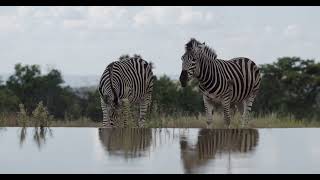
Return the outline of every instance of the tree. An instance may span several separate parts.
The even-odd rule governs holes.
[[[177,85],[170,80],[170,78],[164,75],[158,80],[156,79],[154,83],[153,94],[153,99],[154,103],[153,103],[157,108],[158,113],[165,114],[171,114],[178,111],[177,102],[177,95],[178,97]]]
[[[19,98],[26,108],[29,113],[33,111],[36,107],[38,103],[42,101],[48,109],[51,114],[58,118],[64,118],[66,113],[71,117],[77,118],[81,116],[82,112],[79,106],[79,98],[75,94],[70,87],[61,87],[61,84],[65,81],[63,81],[61,73],[56,69],[52,69],[49,73],[45,75],[41,75],[40,67],[37,65],[27,65],[23,66],[20,64],[15,65],[15,73],[11,76],[9,78],[7,82],[7,87]]]
[[[41,87],[39,76],[41,74],[39,66],[35,65],[29,66],[22,66],[21,64],[17,64],[16,66],[15,64],[15,74],[9,77],[9,78],[7,82],[7,87],[17,96],[18,96],[22,103],[26,106],[28,111],[31,112],[36,106],[37,101],[41,101],[39,98],[39,94],[38,92]]]
[[[184,88],[181,88],[179,82],[172,81],[169,77],[164,75],[160,77],[160,79],[155,78],[153,94],[153,106],[156,106],[157,112],[161,114],[172,115],[183,114],[188,115],[194,115],[204,111],[201,92],[198,91],[197,84],[199,84],[195,81],[191,81],[190,85]]]
[[[193,115],[204,112],[204,108],[202,94],[201,92],[197,91],[197,85],[192,83],[191,84],[191,85],[179,89],[178,94],[179,92],[178,99],[178,105],[181,109],[182,112],[186,114],[191,114]]]
[[[102,117],[102,112],[100,104],[100,96],[97,90],[92,92],[88,92],[88,99],[85,101],[87,105],[85,109],[86,113],[85,111],[86,116],[95,121],[100,121],[100,120]]]
[[[8,113],[17,112],[18,110],[18,106],[20,101],[18,97],[10,90],[7,88],[3,86],[0,86],[0,112],[3,113]]]
[[[291,114],[295,115],[298,118],[308,118],[308,119],[316,117],[319,110],[316,105],[316,97],[320,90],[320,63],[317,63],[313,60],[304,60],[297,57],[285,57],[277,59],[279,60],[272,64],[261,65],[262,79],[261,88],[253,107],[257,111],[261,113],[277,112],[284,115]]]

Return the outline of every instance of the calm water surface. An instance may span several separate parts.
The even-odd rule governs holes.
[[[87,128],[53,128],[42,131],[31,128],[0,128],[0,173],[320,173],[320,129],[245,129],[231,130],[183,129],[109,129]]]

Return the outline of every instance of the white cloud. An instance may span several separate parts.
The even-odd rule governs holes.
[[[23,6],[19,6],[21,7],[17,7],[17,13],[20,17],[39,18],[57,18],[70,19],[74,19],[83,18],[84,15],[86,10],[86,7],[59,7],[61,6],[53,7],[33,7],[27,6],[29,7]]]
[[[26,25],[27,26],[32,24],[33,28],[37,28],[43,24],[60,26],[64,27],[68,29],[73,28],[100,29],[110,29],[117,26],[123,22],[121,18],[122,18],[126,15],[128,11],[125,7],[108,7],[110,6],[103,7],[99,6],[81,7],[43,7],[18,6],[15,10],[14,14],[18,22],[19,21],[22,26]]]
[[[297,24],[291,24],[293,25],[288,25],[285,29],[283,33],[284,35],[285,36],[289,38],[295,38],[300,35],[301,31],[300,25],[299,27]]]
[[[121,25],[123,19],[122,19],[127,12],[127,10],[125,8],[121,7],[104,7],[99,6],[95,7],[88,7],[88,15],[87,19],[88,23],[88,28],[91,29],[111,29]]]
[[[18,31],[22,30],[19,23],[18,24],[17,17],[15,16],[0,16],[0,31]]]
[[[208,21],[212,20],[213,18],[213,14],[211,12],[207,12],[205,15],[205,20]]]
[[[128,7],[97,6],[83,7],[29,7],[21,6],[16,8],[17,21],[20,26],[31,30],[35,28],[39,29],[43,25],[49,25],[56,28],[63,27],[67,29],[94,30],[115,30],[119,28],[125,28],[134,26],[138,27],[146,25],[191,25],[189,24],[212,26],[212,23],[207,23],[215,20],[212,12],[196,10],[192,7],[143,7],[139,12],[132,11],[128,12]]]
[[[266,27],[265,25],[264,32],[268,34],[269,34],[274,32],[274,28],[272,26],[268,25]]]
[[[315,45],[313,42],[307,41],[305,42],[303,42],[302,45],[307,47],[311,47]]]
[[[41,7],[20,6],[15,8],[15,14],[17,17],[17,21],[21,28],[26,31],[32,32],[39,31],[39,32],[54,31],[61,29],[66,23],[68,27],[76,24],[71,20],[78,20],[84,18],[86,13],[86,8],[84,7],[53,7],[55,6]],[[69,20],[72,22],[64,22]]]
[[[112,20],[112,18],[120,18],[128,12],[124,7],[114,7],[108,6],[104,7],[100,6],[91,6],[93,7],[88,7],[88,15],[92,18],[102,19],[107,20]]]
[[[155,72],[174,74],[177,67],[181,66],[179,59],[184,50],[182,46],[192,37],[204,41],[218,52],[218,56],[222,58],[231,58],[235,56],[249,56],[257,59],[258,63],[274,60],[278,57],[288,55],[298,55],[304,57],[319,57],[318,45],[317,43],[320,39],[318,32],[320,28],[319,24],[314,23],[320,11],[307,9],[297,15],[296,10],[289,9],[279,10],[270,7],[265,10],[252,8],[192,7],[81,7],[21,7],[0,7],[0,46],[2,50],[1,57],[5,64],[11,64],[19,56],[23,57],[27,63],[49,63],[53,61],[62,64],[62,72],[71,72],[78,71],[82,73],[88,73],[87,63],[89,59],[95,59],[96,63],[90,69],[91,73],[100,72],[100,65],[106,63],[105,57],[112,59],[123,53],[139,53],[157,64]],[[75,71],[73,65],[75,60],[81,67]],[[0,67],[0,71],[6,71],[5,67]],[[151,46],[155,41],[158,46]],[[68,63],[63,59],[71,59]],[[284,11],[287,15],[282,17]],[[170,67],[165,65],[172,63]],[[135,25],[137,29],[132,28]]]
[[[122,25],[124,16],[126,15],[128,11],[125,8],[121,7],[102,7],[98,6],[96,7],[92,6],[94,7],[88,7],[86,12],[86,16],[81,19],[73,20],[67,19],[63,21],[63,26],[67,28],[74,28],[78,29],[79,28],[83,29],[84,28],[87,30],[100,30],[116,28]]]
[[[29,16],[33,16],[33,15],[35,11],[35,7],[31,7],[22,6],[18,7],[17,8],[17,15],[23,17]]]
[[[195,10],[191,7],[144,7],[144,9],[139,12],[133,17],[135,27],[136,26],[137,27],[150,24],[165,25],[171,24],[178,25],[186,25],[194,23],[205,23],[213,19],[213,15],[211,12],[197,11]]]
[[[89,23],[85,20],[81,19],[72,19],[70,20],[65,20],[63,21],[63,25],[65,28],[72,29],[80,29],[85,28],[87,27],[87,23]]]
[[[164,17],[165,17],[167,12],[167,17],[169,12],[169,11],[163,7],[145,7],[142,11],[138,12],[133,18],[136,25],[142,25],[151,23],[151,22],[159,24],[163,23]],[[169,7],[172,8],[174,7]]]
[[[196,20],[200,20],[204,19],[204,14],[201,12],[194,11],[189,7],[185,8],[182,8],[181,11],[180,15],[178,17],[178,23],[181,24],[186,24],[191,23]]]

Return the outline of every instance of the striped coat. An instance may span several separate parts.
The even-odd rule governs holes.
[[[216,52],[203,43],[201,43],[194,39],[190,39],[192,40],[186,44],[186,51],[182,58],[182,71],[180,77],[181,86],[186,86],[187,81],[191,78],[196,78],[199,82],[199,88],[203,94],[204,103],[207,114],[207,120],[208,126],[211,124],[213,115],[213,103],[218,102],[222,103],[224,110],[224,118],[227,126],[230,126],[230,108],[231,104],[236,104],[241,103],[243,106],[243,124],[247,122],[248,118],[248,114],[251,110],[254,99],[258,93],[261,82],[260,70],[256,64],[251,60],[249,58],[243,57],[234,58],[230,60],[225,60],[217,59]]]
[[[146,61],[139,57],[134,57],[132,58],[127,58],[127,59],[110,63],[102,74],[99,85],[99,91],[101,99],[101,105],[103,113],[103,126],[110,127],[118,127],[119,125],[116,120],[118,117],[119,110],[123,102],[122,99],[128,99],[131,104],[135,103],[139,103],[140,107],[140,115],[139,120],[136,124],[140,127],[144,126],[145,117],[152,100],[153,80],[152,64]],[[124,121],[124,126],[126,126],[126,121]]]

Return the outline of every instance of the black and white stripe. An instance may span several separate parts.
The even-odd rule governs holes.
[[[203,94],[204,103],[207,115],[207,124],[210,125],[213,119],[213,102],[218,102],[222,103],[224,110],[224,119],[227,126],[230,127],[230,104],[235,104],[242,103],[243,107],[243,126],[248,120],[248,114],[251,110],[252,105],[260,86],[261,80],[260,71],[257,65],[251,60],[245,57],[240,57],[229,60],[225,60],[217,59],[217,56],[214,50],[192,38],[186,45],[186,51],[182,58],[182,71],[180,77],[181,86],[186,86],[187,81],[191,78],[196,78],[199,82],[199,88]]]
[[[100,80],[99,89],[101,100],[101,106],[103,113],[103,127],[115,127],[119,126],[116,121],[123,99],[128,99],[131,104],[136,103],[140,103],[140,115],[138,123],[139,128],[144,126],[145,118],[147,111],[150,106],[152,98],[153,83],[153,79],[152,64],[148,62],[137,56],[134,57],[125,59],[126,60],[116,61],[109,64],[102,75]],[[124,122],[124,126],[126,126],[126,119]]]

